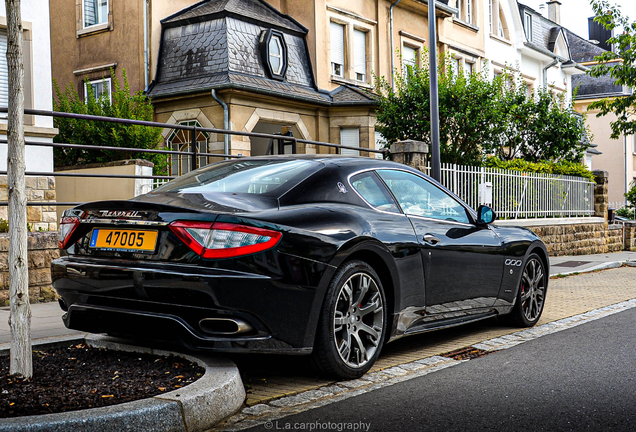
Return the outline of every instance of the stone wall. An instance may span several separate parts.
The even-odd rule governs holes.
[[[31,205],[27,206],[27,222],[31,231],[57,231],[57,220],[56,205],[48,205],[47,201],[56,201],[56,187],[55,178],[51,176],[27,176],[25,179],[27,198],[28,202],[42,202],[42,205]],[[7,176],[0,176],[0,202],[6,202],[8,198]],[[8,220],[7,206],[0,206],[0,219]]]
[[[536,226],[529,226],[527,227],[540,236],[546,245],[550,256],[582,255],[618,252],[623,250],[623,233],[621,225],[609,225],[606,223],[580,223],[578,224],[571,224]]]
[[[54,300],[56,296],[51,284],[51,273],[50,269],[52,260],[60,256],[57,232],[30,232],[28,236],[29,285],[29,298],[32,303],[49,301]],[[0,305],[9,305],[9,270],[8,265],[9,233],[0,233]]]

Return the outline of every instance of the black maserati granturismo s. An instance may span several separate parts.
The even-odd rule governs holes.
[[[163,343],[179,344],[189,349],[238,352],[307,354],[322,373],[347,378],[362,376],[376,361],[384,344],[409,335],[499,316],[520,326],[533,326],[543,311],[548,282],[548,253],[540,238],[525,228],[492,225],[496,214],[484,205],[475,212],[451,192],[421,172],[401,164],[369,158],[317,155],[244,158],[216,163],[188,173],[147,194],[129,200],[86,203],[65,211],[60,224],[60,246],[67,253],[52,263],[53,284],[59,295],[67,328]]]

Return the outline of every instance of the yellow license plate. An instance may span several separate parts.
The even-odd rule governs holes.
[[[135,251],[151,252],[155,250],[158,235],[157,231],[119,229],[104,229],[100,228],[93,230],[90,243],[91,248],[116,250]]]

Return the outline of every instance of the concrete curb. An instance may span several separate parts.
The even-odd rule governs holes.
[[[613,262],[607,262],[603,263],[593,266],[582,269],[563,272],[558,273],[550,275],[551,277],[558,276],[564,276],[584,273],[607,269],[616,268],[620,267],[624,264],[632,265],[634,264],[629,264],[629,261],[617,261]]]
[[[238,369],[230,360],[202,355],[188,355],[171,351],[159,350],[120,343],[117,339],[95,335],[72,338],[49,338],[41,343],[33,343],[40,349],[74,341],[84,341],[90,346],[130,352],[148,353],[165,356],[172,355],[182,357],[197,363],[206,369],[205,374],[194,383],[177,390],[150,398],[106,407],[52,414],[21,417],[0,420],[0,431],[82,431],[89,430],[112,431],[132,430],[173,431],[204,431],[239,411],[245,399],[245,393]]]

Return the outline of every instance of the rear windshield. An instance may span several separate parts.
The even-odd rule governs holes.
[[[279,196],[322,167],[322,163],[316,161],[283,159],[279,160],[266,159],[260,160],[248,159],[235,160],[217,163],[188,173],[170,182],[152,192],[212,193],[217,192],[256,194],[271,196]]]

